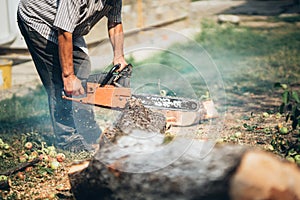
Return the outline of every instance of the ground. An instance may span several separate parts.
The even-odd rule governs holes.
[[[214,135],[217,143],[222,144],[232,143],[262,149],[273,153],[282,159],[286,158],[295,162],[300,148],[292,145],[299,141],[299,127],[292,131],[291,120],[286,121],[286,113],[279,113],[279,107],[283,101],[282,96],[284,89],[275,90],[273,86],[275,82],[287,82],[294,91],[299,91],[299,71],[288,71],[287,69],[299,69],[299,61],[295,58],[299,51],[299,47],[287,46],[283,47],[294,51],[275,51],[265,56],[261,56],[264,52],[262,47],[258,53],[251,55],[249,59],[240,55],[236,62],[244,68],[235,67],[239,70],[238,75],[244,77],[236,80],[236,74],[228,73],[229,69],[224,65],[231,65],[228,59],[224,59],[227,55],[223,55],[218,52],[214,54],[215,49],[209,47],[216,45],[223,45],[227,48],[226,44],[216,44],[218,36],[225,40],[226,34],[230,35],[247,32],[250,27],[260,34],[255,35],[258,39],[264,33],[269,33],[272,39],[273,31],[277,35],[290,34],[299,27],[299,15],[286,18],[297,22],[293,23],[269,16],[241,16],[242,25],[249,27],[245,29],[235,26],[223,27],[223,25],[212,25],[208,23],[203,25],[208,28],[203,31],[210,31],[210,37],[217,28],[224,36],[217,35],[209,44],[208,38],[199,38],[203,43],[207,42],[207,49],[215,56],[216,64],[223,65],[220,69],[224,76],[225,87],[227,98],[226,105],[215,105],[222,108],[223,115],[218,120],[223,123],[222,129]],[[14,97],[6,101],[1,101],[1,109],[7,110],[7,113],[20,110],[16,116],[7,116],[15,121],[10,121],[6,119],[1,121],[1,137],[3,141],[0,151],[0,159],[1,173],[22,163],[21,159],[24,154],[32,157],[26,159],[26,163],[33,159],[36,154],[43,155],[43,159],[33,166],[10,175],[9,179],[11,191],[1,191],[0,199],[72,199],[67,173],[71,165],[81,160],[88,159],[91,155],[83,153],[75,154],[61,151],[52,147],[51,141],[51,130],[45,106],[47,104],[44,91],[40,87],[28,91],[28,97]],[[205,129],[209,126],[209,120],[203,120],[199,126],[194,138],[205,140],[212,138]],[[111,119],[116,113],[99,110],[101,117],[97,117],[101,127],[107,127]],[[55,166],[58,152],[65,154],[66,159]],[[26,142],[31,142],[34,146],[30,149],[25,147]],[[244,35],[247,40],[249,47],[252,41],[249,35]],[[299,37],[295,36],[295,40],[291,44],[299,45]],[[243,50],[243,42],[237,42],[239,49]],[[246,70],[250,70],[247,79],[244,78]],[[274,49],[278,48],[283,44],[274,44]],[[266,39],[262,36],[260,41],[267,43]],[[268,47],[267,52],[272,52],[273,48]],[[24,117],[28,113],[33,113],[28,118]],[[26,102],[31,102],[27,109],[23,105],[28,105]],[[256,70],[255,65],[263,67]],[[283,127],[288,129],[287,133],[283,131]],[[12,106],[9,102],[18,102]],[[242,53],[247,55],[251,50]],[[30,110],[30,105],[36,108]],[[271,73],[270,69],[276,71]],[[285,73],[280,74],[281,70]],[[255,42],[254,46],[259,44]]]

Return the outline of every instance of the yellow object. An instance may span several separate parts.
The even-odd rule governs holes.
[[[3,89],[7,89],[11,88],[12,82],[12,64],[13,64],[12,60],[4,59],[0,59],[0,90]]]

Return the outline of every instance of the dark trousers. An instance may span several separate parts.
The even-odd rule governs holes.
[[[91,106],[85,105],[62,99],[63,86],[61,65],[60,64],[58,50],[58,45],[52,42],[47,40],[34,30],[25,24],[18,15],[18,24],[21,32],[26,42],[27,46],[39,75],[48,95],[49,109],[54,131],[56,138],[56,145],[63,145],[66,138],[73,134],[79,133],[84,136],[88,143],[96,143],[95,138],[100,137],[101,131],[94,119],[94,114]],[[91,68],[89,57],[80,48],[73,46],[73,60],[75,73],[78,78],[82,80],[88,78]]]

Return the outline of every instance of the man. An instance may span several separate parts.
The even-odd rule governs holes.
[[[86,44],[83,38],[98,21],[104,17],[108,18],[108,33],[114,52],[113,64],[121,64],[120,70],[122,70],[127,64],[124,58],[123,51],[123,31],[121,17],[122,0],[20,0],[18,11],[18,22],[20,30],[25,40],[37,70],[48,95],[48,99],[51,119],[56,139],[56,147],[75,152],[83,150],[86,151],[91,151],[92,149],[90,144],[95,143],[96,139],[100,136],[101,132],[94,119],[91,107],[78,104],[62,99],[62,90],[68,95],[76,96],[85,94],[82,86],[81,80],[87,79],[91,70]]]

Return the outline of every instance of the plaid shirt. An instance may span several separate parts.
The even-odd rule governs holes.
[[[122,21],[121,16],[122,0],[20,0],[18,11],[19,16],[22,18],[27,25],[42,35],[44,38],[57,44],[58,43],[57,32],[58,28],[62,29],[73,34],[74,45],[81,47],[87,47],[82,36],[86,35],[97,22],[105,16],[112,22],[119,23]]]

